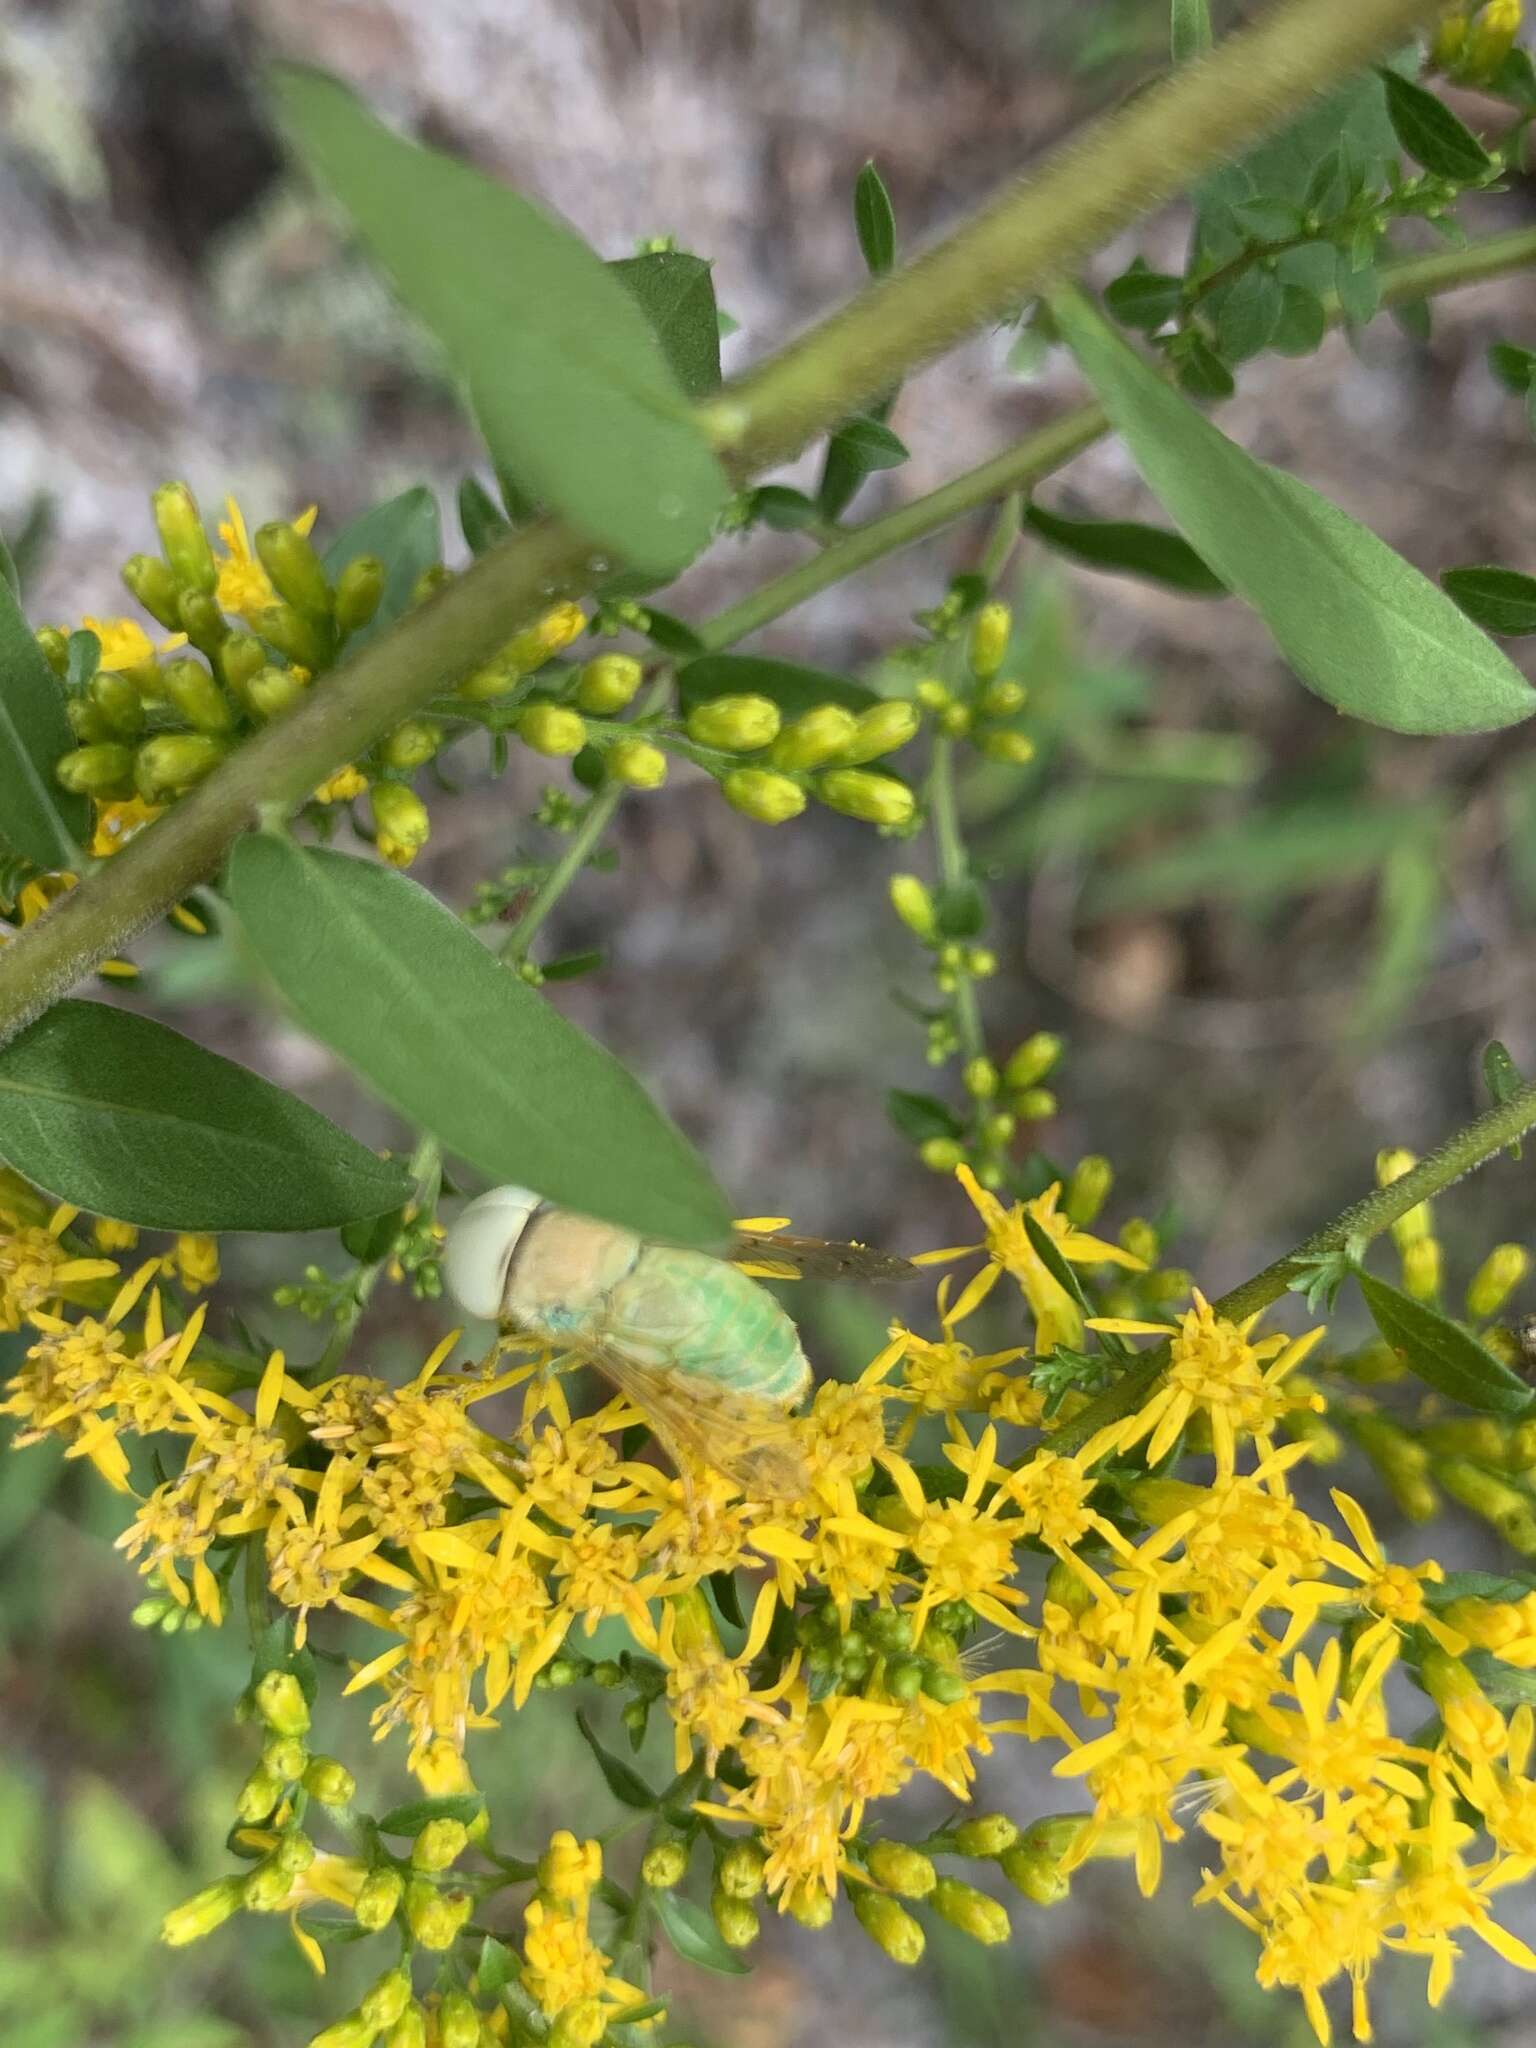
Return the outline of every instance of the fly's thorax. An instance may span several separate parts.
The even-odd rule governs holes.
[[[531,1218],[512,1258],[504,1300],[504,1315],[518,1328],[534,1334],[568,1335],[601,1308],[641,1255],[640,1239],[622,1228],[556,1208],[542,1208]]]
[[[772,1294],[733,1265],[697,1251],[647,1243],[605,1304],[605,1323],[616,1343],[725,1391],[792,1408],[808,1390],[812,1376],[795,1325]]]

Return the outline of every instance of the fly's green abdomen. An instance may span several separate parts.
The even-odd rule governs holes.
[[[666,1368],[713,1381],[723,1391],[792,1406],[807,1390],[811,1377],[794,1325],[771,1294],[733,1266],[699,1253],[647,1244],[632,1269],[610,1293],[602,1319],[613,1338],[632,1357]]]

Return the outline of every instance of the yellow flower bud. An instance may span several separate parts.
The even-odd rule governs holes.
[[[278,596],[299,612],[328,621],[332,610],[331,593],[320,560],[311,542],[290,522],[280,521],[263,524],[255,534],[255,550]]]
[[[552,757],[568,757],[577,754],[587,742],[587,728],[579,712],[543,701],[529,706],[519,714],[516,730],[524,743],[538,753]]]
[[[678,1839],[670,1839],[653,1845],[647,1850],[641,1865],[642,1882],[654,1889],[668,1889],[679,1883],[687,1871],[689,1855],[685,1845]]]
[[[978,1056],[968,1061],[963,1070],[963,1083],[967,1092],[975,1098],[985,1100],[996,1094],[999,1083],[999,1075],[994,1063],[984,1056]]]
[[[908,743],[918,732],[922,720],[915,703],[900,698],[887,700],[871,707],[859,715],[853,740],[841,756],[848,765],[859,765],[883,757]]]
[[[1536,1512],[1529,1497],[1494,1474],[1469,1461],[1448,1458],[1435,1464],[1433,1473],[1448,1494],[1493,1526],[1509,1545],[1523,1556],[1536,1555]]]
[[[377,2030],[393,2024],[407,2007],[413,1994],[409,1968],[402,1963],[378,1979],[360,2001],[357,2009],[360,2017]]]
[[[641,790],[651,790],[661,787],[667,779],[669,765],[666,755],[655,744],[639,739],[624,739],[615,743],[606,754],[606,766],[613,779],[629,787]]]
[[[1028,700],[1028,690],[1022,683],[1014,679],[999,678],[989,683],[979,697],[979,708],[985,716],[1000,718],[1015,715]]]
[[[289,714],[305,696],[307,689],[305,678],[297,669],[274,665],[262,666],[245,684],[245,700],[254,714],[266,721],[273,721]]]
[[[983,734],[977,742],[981,752],[990,759],[1013,765],[1026,765],[1035,758],[1036,744],[1025,734],[1009,729],[1003,729]]]
[[[1003,1813],[990,1813],[965,1820],[954,1830],[956,1849],[960,1855],[975,1858],[997,1858],[1018,1841],[1021,1832],[1016,1822]]]
[[[612,2010],[595,1997],[575,2001],[560,2013],[546,2038],[547,2048],[595,2048],[605,2032]]]
[[[627,654],[610,653],[590,659],[581,670],[576,691],[576,702],[582,711],[594,716],[610,716],[626,707],[637,694],[645,675],[641,661]]]
[[[998,601],[982,605],[971,626],[968,653],[970,667],[977,680],[985,683],[995,677],[1005,657],[1012,628],[1012,615],[1009,606]]]
[[[1525,1632],[1520,1605],[1512,1602],[1491,1601],[1475,1597],[1464,1597],[1451,1601],[1442,1611],[1442,1618],[1449,1626],[1465,1636],[1473,1646],[1499,1655]]]
[[[911,1967],[921,1960],[925,1947],[925,1940],[921,1926],[891,1895],[862,1886],[850,1887],[850,1901],[861,1927],[892,1960]]]
[[[157,804],[202,780],[225,757],[225,744],[211,734],[161,734],[143,743],[134,757],[133,776],[139,795],[148,803]]]
[[[1070,1895],[1070,1877],[1061,1870],[1059,1858],[1037,1844],[1025,1842],[1008,1849],[1000,1859],[1001,1869],[1010,1882],[1034,1905],[1047,1908],[1060,1903]]]
[[[1003,1079],[1008,1087],[1015,1090],[1025,1089],[1044,1079],[1056,1065],[1064,1049],[1063,1042],[1056,1034],[1043,1031],[1034,1034],[1019,1045],[1006,1063]]]
[[[307,1793],[321,1805],[330,1808],[342,1808],[350,1805],[356,1793],[355,1777],[339,1760],[326,1756],[316,1756],[310,1761],[303,1774],[303,1785]]]
[[[392,1866],[382,1865],[369,1872],[358,1892],[353,1908],[354,1916],[360,1926],[371,1932],[378,1931],[390,1923],[401,1901],[404,1885],[402,1875]]]
[[[427,2048],[428,2038],[426,2019],[423,2009],[413,1999],[384,2038],[384,2048]]]
[[[711,1914],[716,1927],[727,1947],[734,1949],[744,1949],[756,1941],[761,1931],[757,1911],[746,1899],[734,1897],[717,1887],[711,1898]]]
[[[924,1165],[934,1172],[951,1173],[966,1159],[965,1146],[958,1140],[950,1137],[936,1136],[924,1141],[919,1148],[919,1157]]]
[[[371,2048],[377,2033],[376,2027],[355,2010],[311,2038],[308,2048]]]
[[[1416,1239],[1432,1233],[1431,1207],[1427,1202],[1420,1204],[1395,1221],[1390,1227],[1392,1236],[1400,1251]],[[1401,1178],[1417,1164],[1416,1155],[1404,1148],[1389,1148],[1377,1153],[1376,1174],[1378,1186],[1384,1188]]]
[[[463,679],[457,686],[456,694],[467,701],[476,702],[490,701],[510,694],[518,689],[524,679],[525,671],[498,655],[493,660]]]
[[[250,618],[254,630],[290,661],[312,672],[326,665],[331,650],[329,634],[310,617],[285,602],[259,608]]]
[[[1522,19],[1522,0],[1489,0],[1476,17],[1467,36],[1456,68],[1458,76],[1473,84],[1486,84],[1493,80],[1516,42]]]
[[[889,827],[904,826],[912,817],[917,806],[912,792],[906,785],[887,776],[856,768],[830,770],[817,778],[816,789],[817,797],[830,808],[868,823]]]
[[[416,1942],[423,1947],[438,1952],[450,1949],[470,1914],[474,1902],[468,1892],[440,1892],[425,1876],[410,1880],[405,1893],[405,1910],[407,1923]]]
[[[310,1713],[303,1689],[297,1677],[290,1672],[275,1670],[265,1673],[255,1686],[251,1696],[257,1715],[272,1732],[280,1736],[301,1736],[309,1730]]]
[[[893,907],[903,923],[922,940],[931,942],[936,932],[935,910],[930,890],[915,876],[903,874],[892,877],[890,885],[890,896]]]
[[[45,626],[37,629],[34,637],[49,666],[57,676],[62,678],[67,672],[69,657],[68,636],[57,627]]]
[[[1430,65],[1437,70],[1450,71],[1456,67],[1466,42],[1470,21],[1465,9],[1459,8],[1443,16],[1437,27],[1431,46]]]
[[[316,1860],[317,1850],[311,1838],[299,1830],[290,1828],[282,1837],[273,1857],[280,1868],[291,1875],[297,1876],[309,1868]]]
[[[1440,1291],[1442,1264],[1441,1245],[1436,1238],[1426,1235],[1417,1237],[1403,1247],[1401,1258],[1403,1287],[1414,1299],[1425,1302],[1434,1302]]]
[[[1530,1269],[1530,1255],[1522,1245],[1507,1243],[1496,1247],[1489,1253],[1467,1289],[1466,1306],[1469,1317],[1484,1319],[1497,1313],[1511,1293],[1522,1284]]]
[[[892,1840],[880,1840],[871,1845],[865,1863],[875,1881],[887,1891],[903,1897],[918,1899],[926,1897],[933,1891],[938,1880],[935,1867],[930,1857],[912,1846]]]
[[[1113,1186],[1113,1169],[1108,1159],[1100,1155],[1086,1155],[1075,1167],[1068,1181],[1063,1206],[1069,1221],[1081,1228],[1096,1220]]]
[[[163,559],[138,553],[127,560],[121,570],[122,579],[130,594],[158,623],[173,631],[180,628],[179,602],[180,590],[175,574]]]
[[[336,582],[333,605],[335,624],[342,635],[358,631],[372,619],[382,599],[386,579],[383,565],[378,557],[366,554],[354,557],[341,571]]]
[[[273,1912],[281,1909],[287,1901],[293,1888],[295,1874],[286,1868],[276,1856],[270,1856],[251,1870],[243,1882],[242,1903],[246,1910],[256,1912]]]
[[[920,707],[935,713],[940,712],[952,703],[953,699],[949,688],[938,678],[926,678],[915,684],[914,697]]]
[[[756,1842],[749,1839],[735,1841],[724,1851],[717,1866],[716,1881],[720,1890],[731,1899],[748,1900],[756,1897],[762,1892],[765,1855]]]
[[[818,1884],[808,1882],[795,1885],[788,1894],[788,1912],[799,1924],[814,1931],[823,1929],[833,1918],[834,1906],[830,1895]]]
[[[845,755],[847,749],[857,741],[858,721],[854,714],[839,705],[827,704],[813,709],[782,730],[773,744],[771,759],[776,767],[793,770],[810,770]]]
[[[200,1939],[212,1932],[241,1907],[245,1879],[231,1876],[207,1886],[168,1912],[161,1923],[160,1938],[167,1946],[180,1947]]]
[[[104,797],[124,794],[133,785],[135,758],[133,750],[117,742],[100,741],[78,748],[61,756],[55,764],[55,777],[63,788],[73,793]]]
[[[444,1993],[437,2014],[437,2031],[439,2048],[477,2048],[481,2035],[480,2015],[472,1999],[461,1990],[451,1989]]]
[[[389,767],[403,771],[413,770],[431,760],[442,746],[443,728],[434,721],[411,718],[387,735],[381,746],[382,758]]]
[[[1020,1092],[1013,1098],[1014,1108],[1022,1121],[1043,1121],[1055,1116],[1058,1106],[1057,1098],[1052,1090],[1041,1087],[1035,1087]]]
[[[603,1867],[601,1845],[595,1840],[580,1841],[569,1829],[555,1830],[537,1865],[540,1889],[552,1900],[565,1904],[573,1904],[583,1900],[601,1880]]]
[[[952,701],[937,714],[940,732],[951,738],[963,738],[970,732],[972,723],[972,712],[966,704]]]
[[[1006,1942],[1012,1932],[1006,1908],[974,1887],[959,1880],[945,1877],[939,1880],[931,1895],[930,1904],[950,1924],[979,1942],[990,1945]]]
[[[781,718],[779,709],[770,699],[757,695],[731,695],[708,700],[695,706],[685,719],[688,737],[698,745],[730,752],[755,751],[769,745],[779,733]]]
[[[248,1825],[259,1823],[271,1815],[283,1793],[282,1781],[264,1767],[260,1767],[248,1777],[236,1799],[235,1810],[238,1819]]]
[[[165,558],[180,587],[213,593],[217,583],[217,570],[209,541],[194,497],[185,482],[169,482],[152,493],[152,510]]]
[[[759,823],[779,824],[799,815],[806,807],[806,795],[799,785],[781,774],[765,769],[745,768],[731,771],[722,778],[720,788],[727,803]]]
[[[371,786],[370,795],[377,835],[376,843],[381,856],[394,865],[406,867],[430,836],[430,820],[425,804],[407,784],[381,780]]]
[[[440,1817],[428,1821],[417,1835],[411,1853],[411,1863],[415,1869],[430,1872],[444,1871],[457,1860],[467,1846],[468,1832],[464,1823],[449,1817]]]
[[[188,725],[201,732],[220,734],[232,729],[235,722],[234,708],[216,680],[203,663],[188,656],[168,663],[162,671],[161,684],[165,698]]]

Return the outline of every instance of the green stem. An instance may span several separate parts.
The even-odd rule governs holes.
[[[970,871],[959,822],[954,773],[955,741],[944,734],[934,738],[927,787],[927,805],[934,838],[937,874],[942,890],[951,891],[970,880]],[[956,972],[953,1000],[962,1054],[966,1062],[985,1054],[985,1043],[974,981],[963,967]]]
[[[1278,1300],[1304,1269],[1304,1263],[1328,1253],[1364,1246],[1408,1212],[1486,1163],[1536,1127],[1536,1083],[1530,1083],[1474,1120],[1400,1178],[1356,1201],[1290,1252],[1212,1304],[1218,1315],[1239,1323]],[[1069,1454],[1102,1427],[1142,1407],[1168,1365],[1168,1345],[1161,1345],[1140,1357],[1126,1374],[1050,1440],[1049,1449]]]

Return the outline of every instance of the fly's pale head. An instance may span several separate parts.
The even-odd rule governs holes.
[[[528,1189],[505,1185],[483,1194],[467,1205],[449,1230],[443,1258],[444,1281],[464,1312],[482,1321],[497,1321],[504,1315],[510,1267],[523,1234],[543,1198]]]

